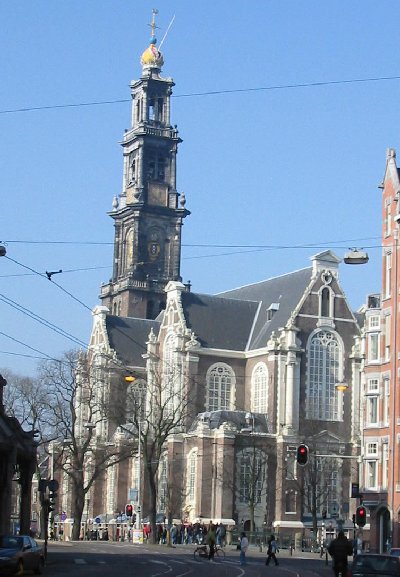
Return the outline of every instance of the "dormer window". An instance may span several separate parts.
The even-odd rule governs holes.
[[[279,303],[271,303],[271,304],[267,310],[267,321],[273,320],[272,319],[275,314],[279,309]]]

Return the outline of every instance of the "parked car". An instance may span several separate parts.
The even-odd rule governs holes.
[[[389,552],[389,555],[395,556],[399,557],[400,555],[400,548],[391,548]]]
[[[400,558],[385,554],[362,553],[357,555],[354,559],[351,569],[351,573],[352,577],[400,577]]]
[[[35,574],[41,574],[44,566],[44,550],[35,540],[28,536],[22,535],[13,536],[9,535],[0,537],[0,572],[5,572],[17,575],[22,575],[25,570],[33,570]]]

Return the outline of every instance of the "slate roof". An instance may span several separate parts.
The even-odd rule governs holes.
[[[285,326],[291,314],[299,302],[311,280],[312,274],[312,267],[308,267],[284,275],[221,293],[220,296],[245,300],[259,301],[260,305],[248,350],[255,349],[265,346],[273,331],[276,331]],[[272,317],[272,319],[268,320],[268,308],[275,303],[279,304],[279,308]]]
[[[200,343],[203,347],[229,350],[244,351],[259,348],[265,346],[272,332],[284,326],[298,303],[310,282],[313,268],[309,267],[285,275],[225,292],[215,296],[182,292],[182,304],[187,326],[193,330]],[[268,319],[268,310],[270,306],[275,304],[280,305],[270,321]]]
[[[120,317],[112,315],[106,315],[106,326],[110,346],[117,352],[118,357],[122,363],[128,366],[145,367],[145,360],[141,357],[147,350],[146,344],[151,328],[157,335],[160,327],[160,322],[156,320],[152,320],[126,317]]]
[[[187,326],[193,330],[198,340],[203,347],[229,350],[244,351],[250,336],[254,320],[260,303],[250,300],[238,300],[218,296],[206,295],[189,292],[182,292],[182,304]]]

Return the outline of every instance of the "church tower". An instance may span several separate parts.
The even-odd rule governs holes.
[[[164,307],[165,301],[164,289],[169,281],[180,281],[181,238],[183,219],[190,213],[185,207],[185,197],[176,190],[176,156],[180,140],[177,128],[170,123],[170,100],[174,83],[171,78],[162,78],[160,74],[164,59],[156,44],[155,31],[155,17],[157,11],[153,10],[151,43],[141,56],[142,72],[141,79],[130,84],[132,100],[131,128],[125,131],[122,143],[123,151],[123,182],[121,194],[114,199],[110,215],[114,220],[115,226],[113,275],[109,282],[101,287],[101,301],[114,315],[154,319]]]

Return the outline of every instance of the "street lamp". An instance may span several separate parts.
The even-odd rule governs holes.
[[[353,265],[364,264],[368,263],[369,259],[367,252],[366,252],[361,249],[354,248],[344,255],[344,263],[347,264]]]
[[[344,392],[348,389],[349,384],[344,382],[340,382],[336,384],[335,387],[337,391]]]
[[[141,471],[142,467],[141,450],[141,414],[138,415],[138,468],[137,491],[137,506],[136,525],[136,529],[140,529],[141,511]],[[136,381],[136,377],[132,374],[128,374],[124,376],[125,383],[131,384]]]

